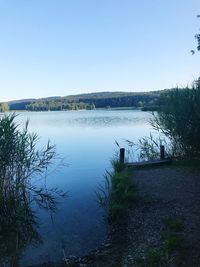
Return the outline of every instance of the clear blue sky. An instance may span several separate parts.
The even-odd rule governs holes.
[[[200,52],[193,56],[189,53],[196,45],[194,35],[200,27],[200,20],[195,16],[200,13],[200,0],[194,0],[53,0],[0,0],[0,101],[23,98],[65,95],[99,91],[147,91],[168,88],[178,85],[185,85],[189,83],[200,74]]]

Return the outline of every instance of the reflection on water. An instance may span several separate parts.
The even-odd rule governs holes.
[[[107,110],[97,110],[95,111],[40,112],[27,112],[21,113],[18,117],[19,122],[23,122],[28,118],[30,122],[30,129],[38,133],[41,138],[40,142],[41,146],[49,139],[57,146],[57,151],[65,160],[70,165],[66,168],[58,169],[50,174],[47,180],[47,184],[50,188],[54,187],[69,192],[69,198],[59,204],[59,211],[51,218],[48,213],[41,210],[34,209],[40,222],[40,226],[37,230],[42,239],[42,244],[36,247],[29,245],[25,251],[21,260],[21,266],[31,265],[47,261],[60,261],[63,257],[63,248],[66,255],[82,255],[99,246],[106,236],[107,228],[103,219],[103,212],[99,207],[95,197],[95,192],[99,184],[103,182],[103,176],[105,169],[110,167],[109,161],[113,156],[115,149],[115,140],[121,143],[123,139],[137,140],[141,136],[148,135],[150,130],[147,121],[151,116],[150,114],[138,111],[128,110],[117,111]]]
[[[92,127],[90,128],[99,127],[97,128],[106,127],[125,126],[125,125],[129,126],[139,124],[143,124],[147,119],[151,117],[149,113],[133,110],[96,110],[94,111],[68,111],[60,112],[62,111],[56,112],[38,112],[24,113],[21,115],[25,118],[29,118],[34,121],[34,124],[37,124],[36,120],[38,120],[38,125],[45,123],[47,127],[49,126],[54,127],[58,126],[63,128],[68,127]],[[39,118],[37,117],[39,113]]]
[[[77,112],[79,116],[69,116],[62,117],[55,121],[55,117],[49,118],[47,122],[51,125],[58,125],[62,127],[64,127],[67,125],[71,127],[99,127],[97,128],[105,127],[109,127],[125,125],[129,125],[133,124],[140,123],[142,118],[128,116],[124,116],[114,115],[110,112],[109,117],[106,113],[106,115],[91,116],[90,114],[87,114],[87,116],[82,115],[81,112]]]
[[[0,266],[12,266],[16,267],[20,266],[20,258],[22,253],[27,246],[32,245],[37,245],[41,242],[41,238],[37,230],[38,226],[35,216],[29,203],[28,199],[16,199],[15,195],[13,197],[9,196],[0,199]]]

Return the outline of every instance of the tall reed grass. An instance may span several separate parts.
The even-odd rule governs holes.
[[[28,121],[22,130],[16,122],[16,114],[6,114],[0,117],[0,256],[0,262],[1,266],[19,266],[19,259],[22,251],[28,244],[40,242],[40,237],[37,231],[37,218],[32,209],[32,204],[35,203],[40,207],[52,212],[56,210],[57,197],[63,197],[67,194],[56,189],[49,189],[45,186],[39,186],[35,183],[33,183],[33,178],[38,177],[45,178],[45,172],[57,156],[55,147],[48,142],[44,148],[40,149],[37,146],[39,138],[36,133],[29,133],[28,128]],[[5,265],[7,261],[11,265]]]

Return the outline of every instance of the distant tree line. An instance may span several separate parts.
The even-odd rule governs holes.
[[[135,93],[115,92],[105,92],[97,93],[85,94],[63,97],[55,97],[39,99],[22,100],[14,101],[6,103],[0,103],[0,113],[8,110],[12,110],[43,111],[51,111],[74,110],[82,110],[80,109],[92,110],[96,108],[114,108],[127,107],[140,108],[144,111],[153,111],[160,110],[163,104],[167,92],[174,89],[165,89],[167,90],[148,92]]]
[[[40,101],[28,102],[21,102],[13,103],[9,104],[10,111],[11,110],[18,110],[37,111],[53,111],[72,110],[76,110],[85,109],[90,110],[95,109],[95,106],[93,104],[89,104],[81,102],[79,103],[63,101],[59,100],[60,101],[55,100],[57,101],[50,100],[52,101],[42,101],[38,100]]]
[[[158,101],[158,99],[159,95],[149,95],[145,94],[143,95],[123,96],[119,97],[105,98],[89,99],[91,98],[82,99],[85,103],[92,104],[94,104],[96,108],[102,108],[109,107],[113,108],[118,107],[136,107],[134,108],[141,107],[155,105]]]
[[[95,109],[95,106],[92,104],[82,103],[84,102],[76,103],[73,102],[71,103],[63,101],[48,101],[44,102],[38,101],[40,102],[34,102],[26,105],[25,108],[26,110],[35,111],[53,111],[72,110],[78,110],[85,109],[90,110]]]
[[[158,92],[138,93],[111,92],[106,92],[86,94],[71,96],[63,97],[47,98],[35,100],[25,100],[13,101],[8,104],[10,110],[18,110],[41,111],[49,111],[72,110],[77,110],[84,109],[91,110],[97,108],[113,108],[124,107],[143,108],[148,107],[147,110],[151,109],[155,110],[159,102],[160,93],[161,91]]]

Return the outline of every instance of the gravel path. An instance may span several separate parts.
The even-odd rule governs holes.
[[[122,263],[118,266],[138,266],[136,262],[138,258],[144,258],[150,248],[160,249],[163,245],[163,242],[161,236],[165,226],[163,222],[167,217],[178,218],[182,220],[184,225],[183,232],[185,242],[187,245],[187,256],[180,265],[171,257],[167,266],[173,266],[200,267],[200,173],[193,172],[171,167],[161,167],[159,168],[135,170],[132,174],[134,184],[137,186],[139,198],[138,202],[134,208],[130,210],[128,226],[127,248],[125,254],[124,252]]]

